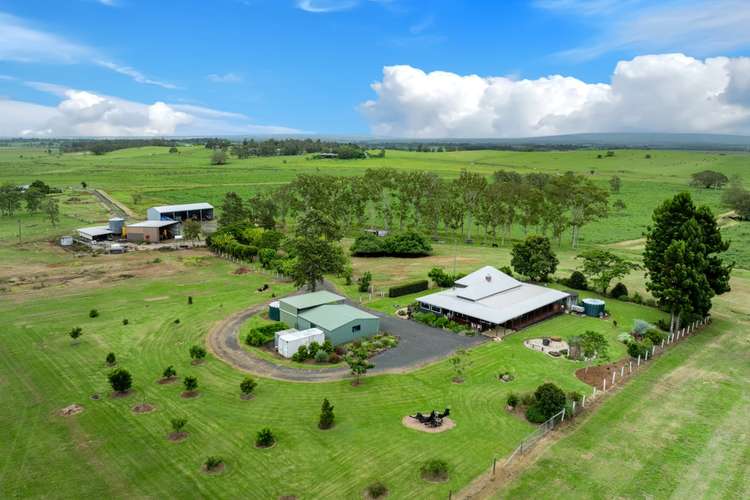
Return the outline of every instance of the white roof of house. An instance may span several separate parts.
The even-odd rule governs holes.
[[[291,330],[286,333],[279,335],[279,341],[291,342],[312,337],[317,337],[321,335],[324,335],[323,331],[317,328],[312,328],[304,330]]]
[[[199,202],[201,203],[197,203],[174,205],[169,205],[163,206],[151,207],[151,209],[161,213],[168,213],[186,211],[192,210],[209,209],[213,209],[214,207],[208,203],[204,202]]]
[[[109,227],[110,226],[98,226],[96,227],[92,227],[80,228],[76,230],[81,234],[91,236],[91,237],[104,235],[113,234]]]
[[[417,298],[418,302],[459,313],[494,324],[501,324],[547,305],[568,297],[568,293],[553,289],[521,282],[490,266],[486,266],[457,281],[454,288]]]
[[[128,228],[139,227],[158,227],[156,228],[164,227],[172,225],[179,223],[171,220],[148,220],[141,222],[127,225]]]

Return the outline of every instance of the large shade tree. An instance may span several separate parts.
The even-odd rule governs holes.
[[[664,202],[654,211],[652,224],[647,231],[643,259],[647,272],[647,288],[662,306],[671,313],[671,331],[678,330],[683,320],[691,317],[707,315],[711,308],[711,297],[730,291],[729,280],[733,264],[725,264],[721,256],[729,247],[729,242],[723,240],[715,218],[707,206],[696,207],[688,193],[681,193]]]

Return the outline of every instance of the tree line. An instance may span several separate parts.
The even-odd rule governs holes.
[[[323,141],[319,139],[268,139],[260,141],[253,139],[245,139],[240,142],[234,142],[220,138],[206,139],[203,146],[207,149],[227,151],[239,159],[244,159],[256,156],[264,157],[271,156],[291,156],[315,153],[332,153],[343,159],[357,159],[366,157],[366,151],[359,145],[352,143],[341,143],[330,141]]]
[[[25,188],[9,183],[5,183],[0,186],[0,216],[14,216],[23,206],[29,214],[34,214],[42,212],[46,215],[52,225],[55,226],[59,221],[59,206],[56,199],[48,196],[49,194],[60,193],[60,189],[52,188],[42,181],[38,180]]]
[[[272,191],[257,194],[245,205],[236,193],[227,193],[222,208],[222,219],[229,224],[248,218],[251,222],[266,228],[283,227],[288,218],[309,209],[315,209],[350,231],[371,227],[381,227],[387,231],[420,230],[437,239],[441,231],[472,241],[475,228],[480,228],[486,241],[502,245],[510,237],[514,227],[519,227],[525,235],[532,233],[550,236],[560,244],[565,233],[569,230],[572,246],[577,246],[582,228],[593,221],[608,216],[608,192],[584,176],[570,172],[560,175],[541,173],[522,174],[503,170],[497,171],[490,177],[464,169],[456,179],[447,180],[427,171],[401,171],[389,168],[373,168],[358,176],[347,176],[300,174],[292,182]]]

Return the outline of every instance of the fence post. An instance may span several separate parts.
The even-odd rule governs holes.
[[[495,473],[496,463],[497,460],[496,457],[493,457],[492,473],[493,477]]]
[[[652,359],[655,354],[656,346],[654,346],[656,345],[652,346],[652,350],[651,357],[652,357]]]
[[[612,376],[612,383],[610,384],[614,385],[615,383],[615,381],[616,371],[613,371]]]
[[[632,360],[633,359],[629,360],[629,373],[632,374]]]
[[[576,405],[576,401],[574,400],[572,403],[572,409],[571,413],[574,414],[575,414]]]
[[[639,353],[637,360],[637,367],[639,367],[641,362],[641,357]]]
[[[606,392],[606,378],[604,378],[603,381],[603,387],[602,392]]]
[[[596,396],[597,389],[595,386],[593,389],[592,398],[595,398]]]
[[[564,407],[563,407],[562,411],[561,422],[563,422],[565,418],[565,415],[566,411]]]
[[[620,375],[622,379],[624,376],[624,364],[621,368],[621,371]]]
[[[582,404],[581,404],[583,408],[585,408],[585,404],[586,398],[585,393],[582,398]]]
[[[665,344],[665,340],[663,339],[661,343],[661,348],[663,351]]]

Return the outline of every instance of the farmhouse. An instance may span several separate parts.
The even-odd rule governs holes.
[[[131,242],[157,242],[174,239],[175,235],[179,234],[179,222],[167,220],[148,220],[143,222],[127,225],[126,228],[127,240]]]
[[[288,325],[300,330],[320,329],[324,334],[326,339],[331,341],[335,345],[378,334],[379,328],[379,318],[373,315],[343,303],[345,298],[325,290],[281,299],[278,302],[280,320]]]
[[[147,219],[155,221],[165,220],[178,221],[183,221],[188,219],[192,219],[200,221],[208,221],[213,220],[214,214],[214,207],[208,203],[202,202],[200,203],[160,206],[152,207],[147,210]]]
[[[472,325],[481,330],[500,326],[510,329],[517,330],[562,312],[570,305],[570,294],[553,289],[521,282],[491,266],[486,266],[456,281],[453,288],[421,297],[416,299],[422,310],[446,316],[455,321]]]

